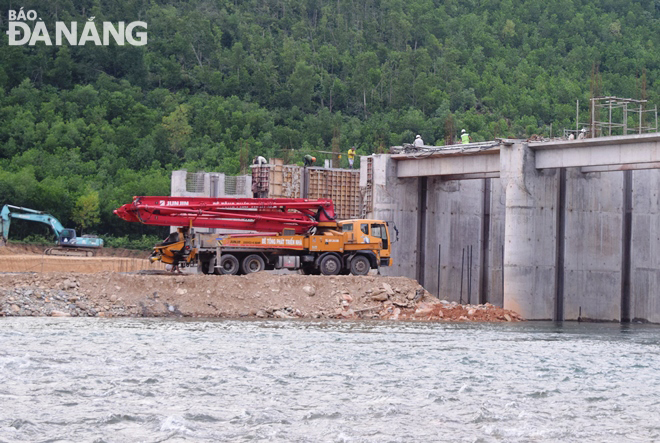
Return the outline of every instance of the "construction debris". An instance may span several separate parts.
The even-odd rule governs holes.
[[[0,316],[170,317],[235,318],[249,317],[283,319],[299,318],[310,319],[377,319],[384,320],[485,322],[520,321],[518,314],[490,305],[463,305],[438,299],[432,296],[413,280],[401,277],[361,276],[332,276],[276,275],[264,272],[243,276],[220,276],[214,275],[153,273],[149,274],[104,272],[92,274],[55,272],[51,273],[9,273],[4,275],[0,285]]]

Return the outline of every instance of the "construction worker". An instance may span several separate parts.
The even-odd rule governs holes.
[[[585,139],[586,137],[586,129],[584,128],[582,128],[577,138],[579,139],[577,140]]]
[[[424,142],[420,135],[416,135],[415,142],[414,140],[413,146],[416,147],[420,147],[424,146]]]
[[[254,161],[253,159],[253,164],[259,166],[265,165],[267,164],[267,160],[262,156],[255,156]]]
[[[461,134],[461,143],[463,144],[467,144],[471,142],[472,140],[470,136],[466,131],[465,129],[462,129]]]
[[[316,160],[316,158],[308,154],[303,157],[304,166],[312,166],[313,164]]]
[[[354,145],[353,147],[349,148],[347,155],[350,168],[353,169],[354,163],[354,158],[356,154],[355,147]]]

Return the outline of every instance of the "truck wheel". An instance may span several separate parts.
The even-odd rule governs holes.
[[[319,266],[320,270],[323,275],[336,275],[340,272],[341,268],[341,262],[339,258],[334,255],[327,255],[320,260]]]
[[[226,254],[221,256],[220,264],[220,268],[218,270],[220,274],[227,275],[234,275],[238,273],[239,269],[239,261],[235,256],[230,254]]]
[[[243,273],[248,274],[259,272],[265,270],[265,264],[263,259],[260,255],[253,254],[246,257],[243,261]]]
[[[214,274],[215,259],[213,258],[207,261],[200,261],[200,265],[201,271],[204,274]]]
[[[351,261],[350,266],[350,270],[353,275],[367,275],[371,267],[369,260],[365,256],[361,255],[356,255]]]

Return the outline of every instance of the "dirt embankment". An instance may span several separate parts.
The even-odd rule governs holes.
[[[149,264],[147,252],[120,250],[105,248],[92,258],[45,256],[41,247],[11,244],[0,249],[0,314],[0,316],[83,316],[116,317],[289,318],[311,318],[376,319],[434,321],[516,321],[521,319],[516,313],[490,305],[460,305],[435,298],[415,281],[404,277],[360,276],[323,276],[279,275],[263,272],[246,276],[224,276],[189,273],[173,274],[164,272],[161,264]]]
[[[6,246],[0,248],[0,271],[5,272],[71,272],[94,273],[103,271],[124,272],[147,270],[165,270],[164,266],[159,263],[150,263],[148,259],[150,252],[110,248],[94,249],[95,257],[73,257],[45,255],[44,251],[47,247],[41,246],[10,243]]]
[[[43,255],[43,251],[55,245],[41,245],[17,243],[9,241],[5,246],[0,246],[0,256],[17,255]],[[142,259],[148,258],[152,251],[146,251],[117,248],[100,248],[93,250],[96,257],[120,257]]]
[[[226,276],[191,274],[176,275],[168,274],[147,275],[107,272],[95,273],[65,273],[3,274],[0,284],[0,316],[192,317],[215,318],[255,317],[260,318],[317,318],[376,319],[433,321],[520,321],[518,314],[489,305],[469,306],[439,300],[428,293],[415,280],[399,277],[380,277],[277,275],[264,272],[245,276]]]

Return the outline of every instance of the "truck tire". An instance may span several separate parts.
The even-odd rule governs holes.
[[[338,275],[341,270],[342,266],[341,261],[337,256],[330,254],[323,257],[319,263],[319,267],[321,274],[326,275]]]
[[[245,274],[249,274],[259,272],[265,270],[265,263],[262,257],[256,254],[251,254],[244,258],[242,265],[242,269]]]
[[[216,270],[219,274],[226,275],[236,275],[238,272],[240,267],[238,259],[233,255],[229,254],[225,254],[221,256],[220,264],[220,268],[216,268]]]
[[[215,258],[211,258],[210,260],[206,261],[200,261],[199,265],[202,273],[205,274],[213,274],[215,270],[214,271],[215,263]]]
[[[351,274],[356,275],[367,275],[371,268],[370,262],[369,262],[368,258],[362,255],[357,255],[350,261],[350,268]]]

